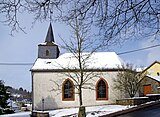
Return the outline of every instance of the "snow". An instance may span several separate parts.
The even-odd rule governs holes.
[[[149,97],[133,97],[131,98],[123,98],[126,99],[145,99]]]
[[[19,112],[17,113],[12,114],[0,115],[0,117],[30,117],[31,112]]]
[[[100,106],[86,107],[86,113],[87,117],[96,117],[104,115],[115,112],[123,110],[130,108],[132,108],[128,106],[114,105],[106,105],[104,106]],[[60,117],[65,116],[67,115],[71,117],[76,116],[77,116],[78,110],[78,108],[69,108],[67,109],[60,109],[49,111],[50,116],[53,117]],[[1,117],[30,117],[31,112],[22,112],[18,113],[5,115],[1,115]]]
[[[160,76],[155,76],[147,75],[148,77],[160,82]]]
[[[96,117],[104,115],[115,112],[123,110],[128,108],[127,106],[115,105],[107,105],[105,106],[100,106],[90,107],[86,107],[86,113],[87,117]],[[52,117],[56,116],[58,117],[68,115],[73,115],[71,116],[76,115],[77,117],[78,109],[79,108],[73,108],[71,109],[62,109],[54,111],[51,111],[50,114]]]
[[[118,55],[114,52],[96,52],[92,54],[91,55],[88,59],[88,55],[91,53],[84,53],[82,54],[82,58],[85,59],[85,65],[83,67],[87,69],[117,69],[123,65],[124,65],[124,63]],[[38,70],[59,69],[65,69],[63,68],[70,69],[78,69],[78,59],[71,53],[66,53],[60,56],[56,59],[44,59],[38,58],[35,63],[33,67],[32,66],[32,70]]]
[[[19,107],[16,103],[16,102],[9,99],[7,100],[8,106],[9,106],[13,108],[18,108]]]
[[[148,94],[145,96],[160,96],[160,94]]]
[[[141,72],[147,68],[148,67],[143,67],[141,68],[136,68],[137,73],[138,72]]]
[[[39,45],[47,45],[47,42],[42,42],[44,43],[39,43]],[[55,42],[53,42],[49,44],[57,45]]]

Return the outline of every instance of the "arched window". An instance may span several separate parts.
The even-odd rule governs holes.
[[[108,85],[105,79],[101,78],[102,79],[99,79],[96,85],[96,100],[108,100]]]
[[[62,87],[62,100],[66,101],[70,101],[74,100],[74,86],[73,82],[69,79],[67,79],[63,82]]]
[[[46,56],[49,56],[49,50],[46,50]]]

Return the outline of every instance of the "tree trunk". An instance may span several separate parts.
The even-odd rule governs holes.
[[[86,117],[85,108],[85,106],[80,106],[79,108],[78,117]]]
[[[82,90],[80,85],[79,87],[79,103],[81,107],[82,105]]]
[[[82,90],[80,85],[79,88],[79,101],[80,105],[78,115],[78,117],[86,117],[85,108],[86,107],[82,106],[83,102],[82,104]]]

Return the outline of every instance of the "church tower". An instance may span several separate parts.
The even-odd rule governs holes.
[[[38,58],[47,59],[55,59],[59,57],[59,54],[60,52],[57,44],[55,43],[54,38],[52,27],[52,25],[50,24],[47,34],[45,41],[45,42],[38,45]]]

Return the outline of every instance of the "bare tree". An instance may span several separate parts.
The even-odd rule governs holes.
[[[97,31],[100,36],[102,36],[105,43],[115,43],[123,41],[126,35],[132,36],[136,33],[143,34],[142,36],[150,35],[154,35],[158,37],[160,33],[160,9],[159,4],[160,6],[160,0],[2,0],[0,3],[0,13],[4,18],[5,23],[12,27],[12,31],[18,28],[22,29],[19,23],[18,17],[22,13],[26,12],[34,15],[33,21],[41,20],[51,20],[56,19],[66,21],[71,20],[78,16],[82,16],[82,18],[88,18],[90,22],[89,23],[96,27],[98,31]],[[122,36],[122,40],[118,38]],[[119,37],[116,39],[117,34]],[[77,6],[75,9],[75,3]]]
[[[22,24],[20,22],[20,18],[21,20],[23,16],[21,15],[25,14],[29,14],[33,15],[33,22],[34,24],[37,20],[40,21],[48,20],[52,21],[52,17],[59,11],[61,11],[60,9],[63,2],[63,0],[53,0],[55,1],[49,0],[1,0],[0,3],[0,15],[1,17],[0,22],[5,24],[11,27],[11,35],[14,31],[18,31],[20,30],[24,32],[25,34],[25,27],[22,27]]]
[[[125,66],[123,66],[123,70],[118,72],[117,78],[115,79],[114,80],[114,89],[118,90],[124,93],[125,94],[126,94],[130,97],[134,97],[141,86],[142,85],[142,81],[141,83],[143,77],[146,75],[144,74],[137,73],[135,69],[132,69],[134,68],[130,65],[128,64]]]
[[[160,17],[160,9],[158,6],[160,5],[160,1],[156,0],[105,0],[80,0],[76,1],[78,7],[75,9],[71,7],[70,9],[65,12],[66,16],[66,20],[69,20],[75,17],[80,15],[86,18],[90,19],[90,23],[95,26],[99,30],[98,35],[103,37],[101,39],[108,45],[120,43],[124,41],[126,39],[124,38],[129,39],[136,34],[140,34],[140,36],[148,36],[153,35],[156,37],[158,37],[160,33],[159,28],[160,30],[160,23],[159,25]],[[74,12],[75,10],[78,11],[76,14]],[[72,0],[72,3],[68,3],[70,4],[74,4]]]
[[[74,93],[77,94],[79,98],[79,111],[78,116],[81,117],[85,117],[85,108],[83,105],[83,96],[82,94],[83,90],[81,89],[95,90],[95,88],[94,84],[93,84],[88,81],[94,81],[95,77],[100,77],[100,74],[97,73],[91,70],[95,68],[90,68],[89,65],[97,58],[93,58],[92,55],[95,52],[100,48],[101,48],[100,44],[96,45],[96,40],[91,39],[91,34],[92,34],[90,30],[90,25],[88,25],[87,20],[81,20],[81,18],[80,16],[67,22],[68,23],[72,30],[72,35],[68,42],[67,42],[62,38],[64,45],[61,47],[71,53],[70,57],[73,63],[74,60],[76,62],[73,64],[68,64],[68,66],[67,67],[59,66],[63,69],[67,71],[67,72],[62,73],[66,76],[70,78],[74,81],[76,90],[77,88],[77,92]],[[87,52],[88,51],[90,52]]]
[[[19,15],[24,12],[25,8],[26,10],[25,2],[24,4],[23,0],[1,0],[0,3],[0,15],[1,17],[0,22],[4,23],[5,24],[6,24],[11,27],[11,34],[14,31],[18,31],[19,29],[24,32],[24,28],[22,28],[21,24],[19,22]]]

